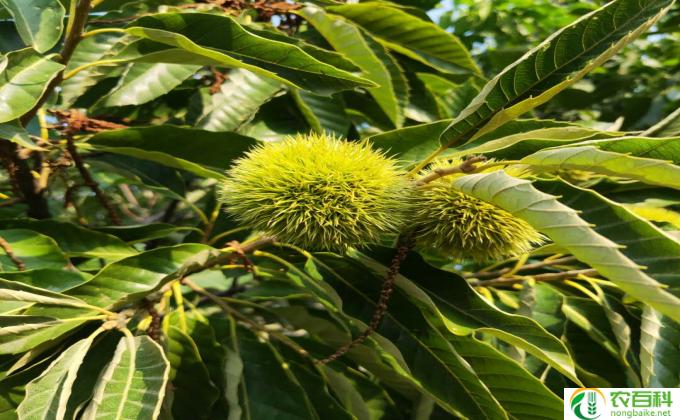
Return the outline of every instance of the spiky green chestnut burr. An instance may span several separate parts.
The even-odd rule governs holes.
[[[251,150],[228,171],[228,179],[221,185],[220,196],[228,212],[244,224],[275,237],[280,241],[294,244],[310,250],[328,250],[341,252],[350,247],[359,248],[378,241],[382,234],[398,232],[403,222],[408,193],[409,183],[395,161],[374,150],[365,142],[349,142],[327,135],[308,134],[291,137],[279,142],[264,143]]]
[[[491,261],[519,255],[530,251],[534,245],[542,242],[542,236],[525,221],[498,207],[457,190],[453,184],[456,179],[465,174],[455,174],[437,179],[420,187],[414,209],[415,235],[419,247],[431,247],[459,259],[469,259],[479,262]],[[444,160],[435,163],[420,174],[424,177],[433,173],[438,169],[452,168],[461,164],[460,160]]]

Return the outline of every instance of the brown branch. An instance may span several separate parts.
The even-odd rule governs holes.
[[[227,245],[235,250],[234,255],[241,259],[243,266],[246,271],[252,275],[255,280],[260,280],[258,275],[254,264],[251,259],[247,256],[247,252],[244,248],[239,241],[234,240],[227,243]],[[236,258],[232,258],[230,262],[236,263]],[[231,289],[235,289],[236,287],[233,283]],[[238,283],[235,281],[238,279],[234,279],[234,283]]]
[[[583,269],[579,270],[575,270],[553,273],[548,273],[531,276],[535,281],[557,281],[575,277],[579,275],[593,276],[598,274],[595,269]],[[487,287],[487,286],[510,285],[523,282],[525,278],[505,278],[501,277],[495,279],[482,281],[470,282],[470,285],[477,287],[482,286]]]
[[[117,225],[121,225],[122,223],[115,209],[111,204],[97,183],[91,175],[77,151],[74,143],[72,137],[66,137],[66,144],[68,152],[75,164],[83,180],[85,185],[91,189],[106,211],[112,224]]]
[[[26,268],[25,263],[15,255],[10,245],[4,238],[0,237],[0,246],[8,257],[14,264],[18,269],[20,271],[24,271]]]
[[[526,271],[549,266],[553,266],[576,261],[575,257],[570,256],[551,260],[545,260],[535,263],[525,265],[519,268],[517,271]],[[513,268],[508,267],[500,270],[490,271],[481,271],[465,275],[462,277],[467,278],[486,279],[499,277],[513,270]]]
[[[416,185],[424,185],[428,183],[451,174],[460,173],[471,173],[476,169],[475,164],[486,161],[485,156],[470,156],[460,164],[454,167],[441,169],[441,168],[433,170],[433,172],[416,181]]]
[[[393,258],[383,281],[381,292],[369,325],[360,335],[347,344],[339,348],[331,355],[321,360],[316,361],[316,364],[323,365],[332,362],[346,353],[355,346],[361,343],[378,328],[388,308],[387,306],[394,289],[394,284],[403,260],[404,261],[414,245],[414,240],[410,237],[402,241]]]
[[[161,333],[161,328],[162,316],[159,314],[154,305],[154,302],[148,300],[144,300],[144,305],[151,318],[151,321],[147,330],[147,335],[153,340],[160,343]]]
[[[27,216],[39,219],[45,219],[50,217],[49,207],[43,194],[39,191],[39,187],[35,181],[31,172],[31,168],[25,160],[21,158],[21,149],[14,143],[4,142],[1,153],[4,157],[5,165],[14,185],[19,189],[28,207]],[[90,0],[81,0],[77,6],[72,29],[66,36],[60,56],[59,62],[66,65],[70,59],[81,37],[82,31],[86,21],[90,7]],[[48,84],[43,93],[32,109],[20,118],[20,122],[24,126],[35,116],[37,112],[45,103],[56,87],[60,85],[63,79],[63,69]]]
[[[210,86],[209,91],[212,96],[220,92],[222,84],[227,80],[226,74],[219,71],[217,69],[215,66],[210,66],[210,70],[213,76],[213,81]]]
[[[4,165],[8,173],[13,191],[16,195],[21,195],[28,206],[27,215],[32,218],[39,219],[45,219],[50,217],[47,201],[41,192],[27,160],[20,158],[21,151],[17,144],[7,141],[0,141],[0,153]]]
[[[54,126],[53,128],[60,130],[64,136],[68,136],[83,132],[91,132],[95,133],[112,130],[128,128],[128,126],[121,124],[104,120],[87,117],[86,115],[79,111],[75,110],[67,110],[63,111],[50,109],[49,112],[59,119],[60,125]]]

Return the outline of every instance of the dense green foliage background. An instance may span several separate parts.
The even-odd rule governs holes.
[[[493,0],[362,2],[289,2],[229,0],[0,0],[0,271],[0,419],[214,419],[562,419],[563,387],[680,387],[680,8],[672,0],[557,1]],[[414,182],[433,161],[482,155],[495,166],[479,164],[450,179],[455,189],[512,213],[546,236],[546,244],[526,255],[484,263],[454,258],[422,243],[408,253],[393,236],[370,247],[334,253],[296,247],[243,226],[223,211],[217,192],[233,162],[257,144],[307,132],[332,134],[353,141],[364,140],[398,160]],[[385,316],[369,330],[386,278],[395,282]],[[364,333],[368,338],[328,364],[318,362]]]

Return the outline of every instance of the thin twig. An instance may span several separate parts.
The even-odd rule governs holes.
[[[239,245],[239,249],[235,249],[230,247],[223,249],[224,252],[217,256],[208,260],[204,264],[191,267],[181,274],[185,277],[215,266],[229,264],[233,259],[235,253],[241,253],[248,254],[255,250],[271,244],[275,242],[275,238],[271,236],[264,236],[257,239]]]
[[[12,261],[19,271],[24,271],[26,268],[25,263],[15,255],[12,248],[8,242],[4,238],[0,237],[0,246],[4,251],[8,258]]]
[[[27,216],[39,219],[45,219],[50,217],[49,209],[46,198],[39,190],[31,172],[31,168],[25,160],[21,158],[20,153],[21,149],[14,143],[7,142],[6,150],[2,150],[8,172],[13,179],[12,184],[19,189],[28,207]],[[81,0],[78,4],[75,12],[69,22],[69,30],[66,36],[59,60],[61,64],[67,64],[81,38],[81,34],[86,21],[90,7],[90,0]],[[48,84],[43,93],[32,109],[19,118],[22,126],[26,126],[45,103],[56,87],[60,85],[63,79],[63,69]]]
[[[66,144],[68,152],[75,164],[83,180],[85,185],[91,189],[106,211],[112,224],[118,226],[122,224],[122,223],[116,211],[107,198],[84,164],[83,160],[78,153],[72,138],[67,136],[66,140]]]
[[[149,326],[147,329],[147,335],[153,340],[160,343],[161,333],[161,327],[162,317],[156,309],[154,303],[154,302],[145,299],[143,303],[151,319]]]
[[[309,357],[309,353],[297,343],[285,335],[271,331],[252,320],[229,306],[223,299],[204,289],[187,278],[182,279],[182,283],[187,286],[195,292],[207,298],[218,306],[227,314],[239,320],[254,329],[268,334],[293,350],[302,356]]]
[[[208,242],[213,231],[221,210],[221,203],[218,203],[213,210],[210,216],[209,222],[206,225],[201,239],[201,243],[208,243]]]
[[[521,267],[516,271],[526,271],[549,266],[553,266],[576,261],[576,257],[571,256],[561,258],[552,260],[545,260],[535,263],[525,265]],[[466,278],[487,279],[500,277],[513,269],[508,267],[500,270],[490,271],[481,271],[474,273],[464,275],[463,277]]]
[[[583,269],[579,270],[573,270],[555,273],[548,273],[531,276],[535,281],[557,281],[574,277],[580,275],[593,276],[598,274],[596,269]],[[482,286],[486,287],[489,286],[510,285],[524,281],[526,277],[519,277],[505,278],[501,277],[496,279],[470,282],[470,285],[477,287]]]
[[[27,215],[32,218],[39,219],[46,219],[50,217],[47,201],[43,195],[39,190],[39,187],[32,173],[32,170],[27,161],[20,156],[21,150],[16,143],[9,142],[0,142],[0,156],[9,176],[12,189],[15,195],[20,195],[28,206]]]
[[[361,343],[378,328],[388,308],[387,306],[394,289],[394,284],[403,260],[404,261],[414,245],[414,240],[410,237],[402,241],[393,258],[383,281],[381,292],[369,325],[360,335],[349,343],[339,348],[331,355],[315,363],[322,365],[332,362],[346,353],[355,346]]]
[[[416,185],[423,185],[446,176],[457,173],[470,173],[474,172],[476,168],[475,164],[486,161],[485,156],[470,156],[459,165],[449,168],[443,168],[434,169],[433,172],[416,181]]]
[[[96,133],[104,131],[123,129],[128,128],[128,126],[118,123],[100,119],[91,118],[77,110],[59,110],[51,109],[50,112],[59,120],[60,124],[54,126],[53,128],[60,130],[65,136],[72,135],[83,132],[91,132]]]

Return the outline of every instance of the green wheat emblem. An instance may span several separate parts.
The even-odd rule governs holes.
[[[597,412],[597,396],[595,392],[583,392],[576,396],[571,403],[571,407],[572,411],[576,417],[582,420],[592,420],[598,417]]]
[[[596,396],[594,392],[590,392],[588,395],[588,414],[592,416],[596,414],[597,407],[596,406]]]

